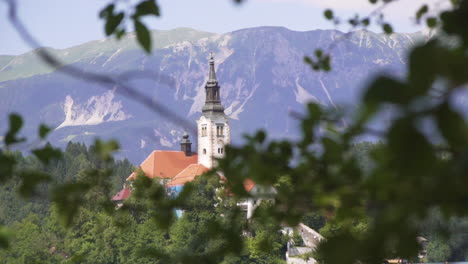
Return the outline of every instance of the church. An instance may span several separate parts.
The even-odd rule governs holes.
[[[231,133],[228,116],[224,112],[224,108],[221,102],[220,91],[220,87],[216,76],[213,53],[211,52],[209,62],[209,72],[208,79],[205,86],[206,97],[201,116],[197,121],[197,130],[198,152],[192,152],[189,136],[186,133],[180,143],[180,151],[160,150],[155,150],[141,163],[140,168],[148,178],[157,180],[168,188],[180,190],[185,183],[192,181],[198,176],[208,171],[216,165],[216,159],[224,157],[225,150],[225,146],[231,143]],[[123,201],[129,197],[131,193],[131,184],[125,184],[123,189],[111,199],[118,205],[122,205]],[[254,210],[255,200],[249,199],[243,203],[239,205],[247,211],[247,218],[250,218]],[[245,191],[255,193],[256,186],[252,181],[246,180],[244,184]],[[136,178],[136,172],[134,172],[127,178],[127,182],[130,182]]]

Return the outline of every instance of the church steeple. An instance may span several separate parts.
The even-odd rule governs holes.
[[[207,82],[205,86],[206,97],[205,104],[202,109],[202,113],[213,112],[224,112],[224,108],[221,103],[220,98],[220,88],[216,76],[214,64],[214,55],[212,51],[210,54],[210,58],[209,62],[210,66],[209,77]]]
[[[224,157],[225,150],[225,146],[231,143],[229,119],[227,115],[224,112],[224,108],[221,103],[220,98],[220,89],[215,71],[214,58],[213,54],[211,52],[209,62],[209,72],[208,79],[205,86],[206,100],[202,110],[203,113],[197,121],[198,133],[198,163],[203,165],[208,168],[216,166],[217,159]]]
[[[209,62],[210,66],[209,79],[208,81],[215,82],[217,83],[217,80],[214,65],[214,53],[212,52],[210,52],[210,58]]]

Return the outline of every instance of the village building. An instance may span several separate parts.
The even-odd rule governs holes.
[[[209,62],[209,73],[205,88],[206,97],[201,116],[197,121],[197,138],[198,152],[192,152],[192,144],[189,137],[186,133],[180,143],[180,151],[162,150],[154,150],[140,165],[140,169],[147,177],[157,180],[162,184],[174,191],[180,191],[186,183],[193,181],[197,176],[201,175],[216,166],[216,160],[223,157],[225,153],[225,146],[231,143],[231,131],[229,122],[229,118],[224,112],[220,94],[221,90],[216,76],[214,58],[211,52]],[[123,189],[111,199],[120,207],[123,203],[131,194],[131,181],[136,180],[137,172],[133,172],[127,179]],[[259,201],[250,198],[239,204],[241,208],[247,211],[247,218],[251,217],[254,210]],[[247,192],[255,193],[258,190],[256,184],[250,180],[246,180],[243,185]]]
[[[211,53],[209,64],[209,73],[205,88],[206,98],[201,115],[197,121],[197,138],[198,152],[192,152],[192,143],[186,133],[180,143],[180,150],[176,151],[170,150],[155,150],[140,164],[140,170],[148,177],[158,181],[165,186],[170,193],[177,193],[181,191],[184,185],[216,166],[216,160],[225,156],[225,146],[231,143],[231,131],[228,117],[224,112],[224,108],[221,102],[220,89],[216,75],[213,54]],[[304,247],[297,247],[289,241],[286,254],[287,263],[304,264],[317,263],[313,258],[305,259],[301,258],[302,255],[312,252],[323,237],[314,230],[301,223],[297,228],[304,242]],[[256,185],[251,179],[245,179],[243,188],[252,196],[236,204],[246,212],[246,219],[252,218],[255,209],[261,202],[262,198],[266,199],[276,192],[275,188]],[[112,198],[118,207],[122,206],[124,200],[131,196],[131,182],[136,179],[138,172],[133,172],[127,179],[123,189]],[[286,235],[291,236],[293,228],[284,227],[282,232]],[[221,179],[225,179],[223,175],[218,175]],[[176,212],[179,216],[182,212]]]
[[[211,52],[209,63],[209,74],[205,87],[206,99],[202,110],[202,114],[197,121],[197,132],[198,152],[192,152],[192,145],[188,134],[184,134],[180,144],[180,150],[154,150],[140,165],[141,171],[149,178],[157,180],[173,193],[181,190],[186,183],[193,181],[197,177],[207,172],[216,165],[216,160],[223,157],[225,153],[225,146],[231,143],[231,131],[228,117],[224,112],[224,108],[221,102],[220,89],[216,75],[213,55]],[[324,238],[316,231],[302,223],[295,227],[283,227],[282,231],[284,235],[292,236],[293,230],[297,230],[303,241],[303,246],[296,246],[291,238],[287,243],[286,260],[287,264],[316,264],[316,260],[311,257],[304,257],[311,253]],[[273,188],[266,188],[258,185],[248,178],[244,183],[244,188],[252,196],[240,202],[238,206],[246,212],[246,218],[250,220],[256,207],[260,204],[262,197],[266,199],[277,191]],[[122,206],[124,200],[131,196],[131,182],[137,178],[137,172],[133,172],[127,179],[123,189],[111,199],[118,207]],[[420,259],[425,257],[427,253],[427,239],[418,236],[417,241],[423,247],[418,256]],[[389,263],[393,261],[403,261],[400,259],[385,261]],[[223,175],[219,175],[220,179],[225,179]]]

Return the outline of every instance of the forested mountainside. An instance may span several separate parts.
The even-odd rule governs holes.
[[[9,236],[9,247],[0,249],[0,263],[16,264],[31,263],[90,263],[94,264],[117,263],[175,263],[184,260],[187,264],[187,256],[200,255],[222,248],[229,237],[224,237],[213,241],[210,226],[215,221],[227,222],[222,216],[233,212],[233,206],[237,208],[235,203],[229,207],[220,206],[216,194],[220,184],[219,178],[200,175],[193,186],[198,189],[186,199],[190,202],[183,208],[185,213],[168,229],[163,228],[155,222],[154,215],[160,213],[152,204],[148,208],[144,205],[154,201],[145,196],[137,198],[131,197],[126,202],[126,208],[116,209],[115,204],[110,203],[111,207],[104,206],[103,200],[111,201],[111,197],[121,189],[123,181],[135,169],[127,160],[107,162],[104,167],[102,160],[96,156],[95,145],[88,147],[80,143],[69,143],[61,158],[44,167],[34,156],[23,157],[21,153],[15,153],[20,170],[30,170],[46,172],[51,174],[53,181],[47,184],[42,184],[26,197],[21,197],[24,181],[19,177],[6,180],[0,187],[0,234]],[[258,234],[254,237],[241,237],[242,231],[235,235],[237,239],[245,239],[246,249],[241,255],[224,258],[223,254],[214,257],[219,263],[224,260],[228,263],[283,263],[288,236],[282,236],[277,227],[257,223],[250,226]],[[60,206],[70,206],[77,201],[61,200],[60,204],[52,202],[48,190],[59,185],[63,189],[53,194],[71,191],[70,186],[79,187],[80,180],[92,170],[102,171],[112,168],[112,173],[105,183],[99,182],[100,186],[111,184],[108,193],[101,188],[92,189],[85,193],[79,192],[73,199],[79,199],[80,208],[69,224],[65,226],[64,215],[57,212]],[[270,253],[263,253],[258,246],[265,239],[273,243]],[[149,181],[147,193],[163,188],[157,181],[153,182]],[[244,218],[239,215],[236,223],[239,229],[245,225]]]
[[[114,263],[175,263],[179,261],[202,263],[192,260],[198,256],[221,249],[226,245],[226,240],[239,239],[243,248],[242,254],[224,257],[223,253],[213,258],[218,263],[285,263],[286,242],[291,239],[298,247],[304,243],[297,232],[291,237],[282,235],[278,227],[269,222],[247,221],[242,214],[235,214],[238,208],[235,202],[219,198],[220,180],[212,175],[200,176],[189,186],[196,189],[186,198],[188,202],[183,208],[184,214],[167,229],[154,219],[161,209],[155,210],[152,198],[162,188],[157,181],[151,182],[146,176],[145,188],[136,190],[147,192],[148,196],[134,193],[118,211],[114,206],[107,208],[99,200],[105,199],[109,200],[121,187],[124,180],[134,168],[128,161],[111,161],[104,166],[94,150],[95,146],[87,147],[80,143],[69,143],[61,158],[44,167],[34,156],[24,156],[17,152],[19,169],[49,172],[53,178],[52,183],[39,185],[32,198],[25,199],[20,196],[22,185],[20,177],[7,179],[0,188],[0,221],[2,234],[10,234],[9,250],[0,249],[0,263],[91,263],[95,264]],[[468,255],[468,220],[464,218],[454,218],[448,221],[435,209],[430,217],[421,224],[422,235],[429,240],[427,260],[434,262],[446,260],[466,260]],[[111,166],[113,172],[107,180],[111,187],[108,193],[99,189],[91,190],[85,194],[81,193],[76,197],[80,202],[80,208],[67,229],[64,225],[64,215],[57,212],[59,205],[47,198],[48,188],[54,188],[54,183],[65,184],[77,184],[91,169],[104,170]],[[302,222],[318,231],[326,237],[340,231],[342,227],[316,212],[309,212],[303,217]],[[364,168],[371,166],[369,155],[376,145],[368,142],[355,145],[352,149],[362,158],[358,163]],[[220,237],[210,229],[215,222],[233,227],[238,233]],[[367,228],[367,222],[356,222],[355,231],[360,233]],[[453,235],[447,238],[437,236],[439,229],[447,230]],[[72,206],[74,202],[63,200],[59,204]],[[269,203],[262,203],[259,211],[267,208]],[[250,236],[240,235],[248,229]]]
[[[48,195],[50,189],[56,185],[68,182],[76,182],[86,170],[101,168],[101,162],[93,149],[94,146],[88,147],[81,143],[77,143],[69,142],[66,147],[61,158],[52,162],[52,163],[45,167],[37,158],[31,155],[24,156],[19,152],[13,153],[18,161],[18,170],[36,171],[37,172],[42,171],[53,175],[53,181],[46,184],[41,184],[34,192],[30,194],[33,198],[21,196],[21,189],[24,188],[21,177],[16,177],[12,179],[5,179],[5,184],[0,185],[0,225],[10,225],[21,220],[32,213],[36,214],[41,218],[47,214],[50,206]],[[116,193],[121,189],[125,179],[133,172],[134,167],[127,159],[112,161],[110,167],[112,167],[113,173],[109,179],[110,189],[108,194],[102,194],[108,196]]]
[[[186,28],[153,32],[154,51],[149,57],[136,46],[132,33],[119,42],[109,39],[100,40],[61,50],[47,49],[65,63],[93,72],[103,73],[115,76],[125,73],[123,82],[131,85],[191,121],[198,119],[204,99],[204,86],[208,72],[208,56],[210,51],[214,51],[217,74],[221,87],[222,102],[232,122],[234,144],[239,141],[241,135],[261,128],[266,129],[271,136],[292,138],[298,136],[296,120],[290,112],[301,112],[305,103],[313,101],[332,108],[343,107],[353,109],[363,85],[376,73],[385,72],[401,77],[406,61],[406,52],[413,45],[426,40],[426,36],[422,33],[385,35],[363,30],[347,34],[333,30],[318,30],[299,32],[280,27],[260,27],[244,29],[224,34],[209,33]],[[18,112],[25,118],[26,126],[23,134],[33,139],[37,132],[37,124],[44,122],[55,129],[50,137],[52,144],[64,147],[70,140],[90,143],[96,135],[104,139],[116,138],[122,146],[120,157],[126,157],[135,164],[139,164],[153,149],[179,149],[178,143],[186,128],[118,93],[117,87],[103,87],[82,79],[74,79],[44,65],[35,55],[35,51],[17,56],[0,56],[0,132],[4,132],[8,112]],[[316,48],[326,49],[332,45],[332,71],[328,73],[314,72],[303,61],[303,56],[312,54]]]

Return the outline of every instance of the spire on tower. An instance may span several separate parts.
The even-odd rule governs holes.
[[[209,74],[207,82],[205,86],[206,95],[206,99],[205,104],[202,109],[202,112],[206,113],[210,112],[220,112],[224,113],[224,108],[221,103],[220,98],[220,88],[216,76],[214,62],[214,53],[210,51],[209,68]]]
[[[209,83],[211,80],[212,82],[217,81],[216,76],[214,64],[214,53],[212,52],[210,52],[210,58],[209,63],[210,65],[209,80],[208,79]]]

